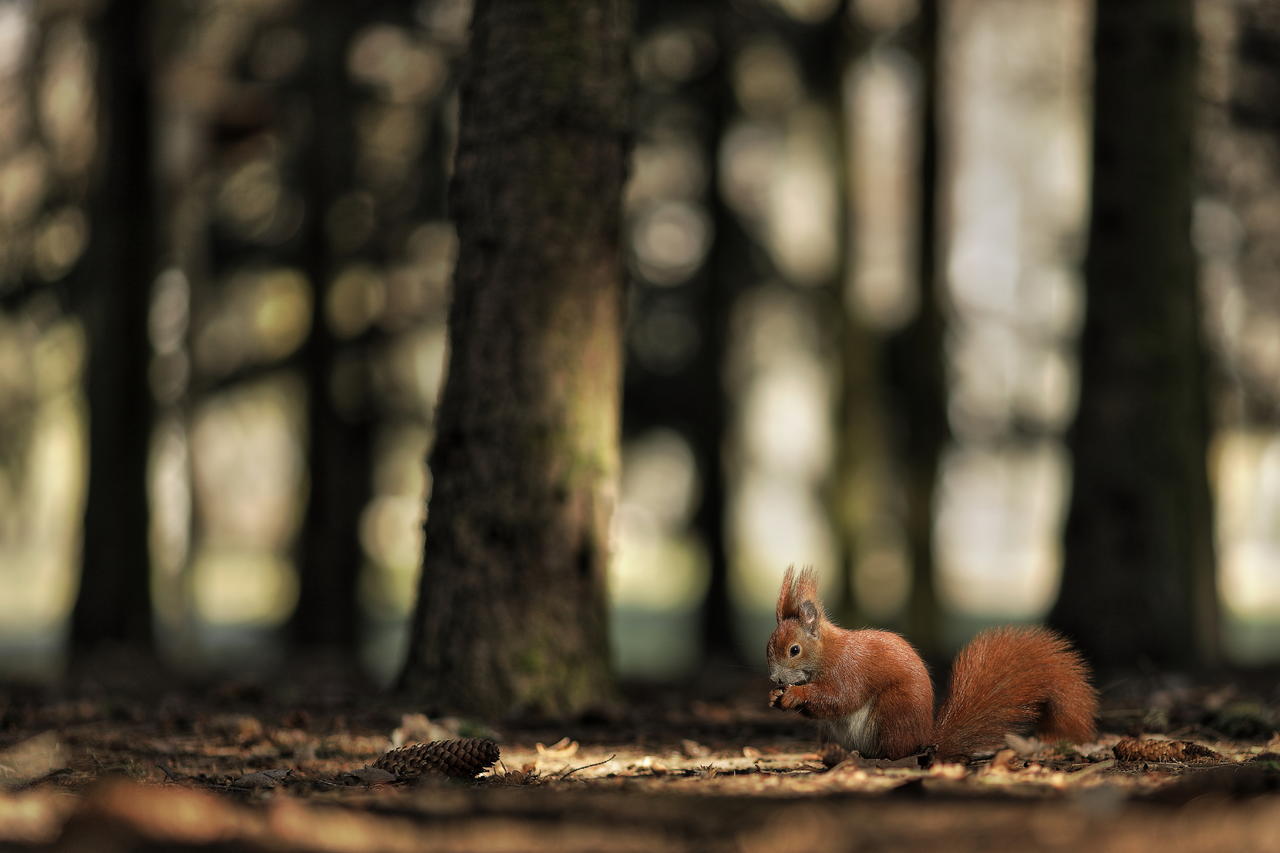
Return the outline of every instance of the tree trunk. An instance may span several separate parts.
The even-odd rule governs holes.
[[[939,0],[922,0],[908,39],[919,68],[919,123],[920,143],[918,191],[916,204],[919,307],[912,320],[886,343],[892,402],[903,483],[906,540],[911,563],[911,584],[907,610],[907,633],[926,659],[940,656],[941,616],[937,601],[933,547],[934,496],[941,454],[949,436],[943,344],[944,321],[937,267],[939,253],[937,81],[939,14]]]
[[[725,376],[732,310],[745,285],[758,275],[748,236],[724,197],[720,146],[737,110],[731,80],[731,61],[738,48],[738,10],[711,0],[703,3],[717,42],[717,56],[699,88],[707,124],[703,139],[709,171],[706,195],[707,213],[712,223],[712,244],[703,270],[697,279],[694,315],[702,343],[689,375],[687,416],[693,449],[698,460],[701,494],[694,522],[708,548],[708,582],[701,613],[700,636],[704,665],[719,666],[742,659],[732,600],[726,522],[728,494],[725,465],[725,443],[731,417]]]
[[[1196,54],[1191,0],[1132,0],[1126,3],[1099,3],[1096,11],[1093,202],[1085,267],[1087,304],[1081,347],[1081,402],[1070,440],[1074,458],[1074,485],[1067,526],[1063,584],[1051,621],[1073,636],[1098,665],[1185,664],[1212,656],[1216,643],[1216,609],[1210,504],[1206,467],[1207,421],[1196,264],[1191,245],[1191,180]]]
[[[481,0],[475,5],[469,67],[462,89],[460,137],[451,199],[460,245],[450,317],[451,357],[430,458],[433,483],[419,600],[401,686],[434,707],[492,717],[517,712],[573,714],[610,697],[605,587],[610,522],[618,467],[622,277],[618,242],[628,90],[627,9],[623,0],[563,0],[551,3]]]
[[[340,265],[328,235],[328,212],[351,185],[355,146],[350,85],[346,72],[347,48],[355,17],[346,0],[323,0],[308,11],[311,65],[307,94],[311,109],[311,131],[304,167],[307,203],[303,263],[314,291],[312,328],[303,353],[308,395],[308,456],[309,492],[306,515],[299,539],[299,601],[290,625],[294,643],[355,653],[360,616],[356,586],[364,557],[358,534],[359,518],[371,494],[372,428],[368,411],[340,411],[331,389],[344,352],[326,319],[326,296]]]
[[[108,4],[93,23],[98,60],[100,135],[97,184],[89,203],[91,239],[79,273],[80,300],[88,339],[89,464],[81,581],[72,621],[72,643],[79,652],[109,641],[149,648],[152,643],[148,525],[147,468],[153,406],[148,380],[150,356],[148,317],[156,245],[151,173],[151,140],[149,3],[117,0]]]

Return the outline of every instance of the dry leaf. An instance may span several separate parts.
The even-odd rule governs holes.
[[[342,783],[350,785],[364,785],[369,786],[394,782],[398,779],[397,775],[387,770],[376,767],[365,767],[345,773],[341,777]]]
[[[1093,764],[1081,770],[1073,772],[1071,775],[1072,781],[1077,781],[1082,778],[1098,774],[1113,767],[1116,763],[1114,759],[1108,759]]]
[[[683,739],[681,742],[681,752],[687,758],[705,757],[711,754],[711,749],[691,739]]]
[[[514,770],[507,770],[500,774],[495,774],[495,778],[500,779],[504,784],[521,785],[532,785],[541,782],[542,778],[530,764],[522,769]]]
[[[742,750],[743,756],[749,759],[759,759],[763,756],[759,749],[749,746],[744,746]]]
[[[233,787],[257,789],[265,789],[274,788],[294,771],[286,769],[272,769],[242,775],[231,783]]]
[[[1011,772],[1013,769],[1011,765],[1017,754],[1014,748],[1006,748],[998,751],[993,757],[989,765],[989,770],[996,771]]]
[[[562,738],[550,747],[538,742],[536,747],[539,759],[556,760],[565,761],[578,753],[579,743],[566,736]]]
[[[47,732],[17,743],[0,753],[0,787],[20,787],[36,779],[43,777],[65,765],[66,751],[52,732]]]
[[[878,759],[876,765],[881,768],[895,768],[916,770],[920,769],[920,754],[911,754],[898,759]]]
[[[647,755],[635,766],[641,770],[646,770],[657,776],[667,775],[670,772],[668,768],[659,761],[652,755]]]

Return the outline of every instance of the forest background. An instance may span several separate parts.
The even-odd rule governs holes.
[[[1077,0],[757,0],[638,3],[627,61],[629,173],[619,221],[626,277],[620,468],[607,565],[608,645],[614,670],[627,679],[682,680],[715,665],[759,665],[780,572],[789,563],[817,565],[838,620],[900,629],[938,661],[985,623],[1053,618],[1101,665],[1266,664],[1280,655],[1280,100],[1280,9],[1262,0],[1134,4],[1101,20]],[[431,478],[426,464],[447,369],[450,292],[459,243],[448,205],[471,9],[464,0],[101,2],[0,3],[0,664],[6,677],[49,679],[111,645],[154,651],[181,672],[270,673],[295,653],[326,649],[393,683],[409,648]]]

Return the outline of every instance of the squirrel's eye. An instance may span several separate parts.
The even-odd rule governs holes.
[[[801,650],[800,645],[792,645],[789,650],[789,655],[792,657],[798,656]]]

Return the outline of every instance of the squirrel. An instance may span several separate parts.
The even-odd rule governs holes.
[[[977,752],[1000,748],[1007,733],[1032,729],[1044,740],[1083,743],[1094,740],[1098,702],[1086,662],[1064,637],[1045,628],[1005,626],[980,632],[954,659],[949,694],[935,720],[933,683],[921,657],[905,638],[888,630],[844,630],[828,620],[819,597],[814,569],[806,568],[797,576],[793,566],[785,573],[776,608],[777,625],[768,642],[767,655],[771,681],[778,686],[770,692],[770,707],[798,711],[819,721],[827,739],[868,758],[900,759],[923,752],[925,765],[935,756],[944,760],[965,760]]]

